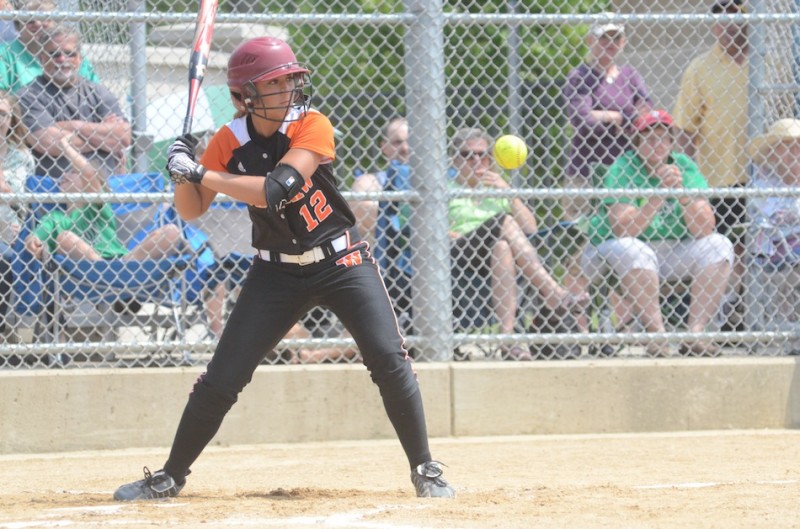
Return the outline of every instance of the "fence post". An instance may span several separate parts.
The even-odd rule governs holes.
[[[150,142],[147,136],[147,61],[146,38],[146,24],[142,22],[131,22],[130,26],[131,38],[131,77],[132,81],[130,90],[133,137],[134,141],[133,150],[133,158],[134,172],[147,172],[149,165],[147,152],[150,146]],[[133,0],[130,6],[131,10],[137,13],[145,12],[144,2],[140,0]]]
[[[413,300],[415,329],[423,338],[419,348],[422,358],[429,360],[448,360],[452,357],[453,340],[448,218],[446,142],[447,137],[443,31],[444,20],[441,0],[406,0],[406,10],[414,15],[406,33],[404,65],[410,135],[412,182],[422,197],[411,220],[413,237],[412,247],[416,249],[413,256]]]

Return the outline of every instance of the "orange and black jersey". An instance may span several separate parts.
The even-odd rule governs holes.
[[[253,224],[252,239],[254,248],[292,254],[299,254],[341,235],[354,225],[354,215],[339,190],[332,168],[332,162],[335,157],[333,128],[327,117],[314,110],[310,110],[296,121],[286,121],[276,133],[269,137],[260,136],[254,129],[248,116],[234,119],[218,131],[210,141],[201,163],[210,170],[246,175],[264,176],[272,170],[290,148],[302,148],[322,155],[322,162],[300,192],[290,200],[285,209],[279,213],[268,213],[265,208],[247,206]],[[290,110],[290,118],[301,116],[302,112],[296,108]]]

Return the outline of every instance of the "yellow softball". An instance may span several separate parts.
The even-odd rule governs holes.
[[[497,139],[494,145],[493,152],[494,157],[498,165],[504,169],[510,170],[517,169],[525,163],[527,157],[528,151],[527,147],[522,139],[514,135],[504,135]]]

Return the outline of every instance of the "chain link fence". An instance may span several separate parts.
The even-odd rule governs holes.
[[[418,360],[508,360],[670,356],[788,355],[800,353],[800,160],[798,4],[790,0],[619,2],[533,0],[445,2],[429,0],[324,2],[233,0],[220,3],[211,55],[193,126],[201,145],[234,115],[224,76],[228,55],[245,39],[269,34],[286,40],[313,72],[313,106],[332,118],[337,144],[336,172],[383,274],[411,353]],[[245,206],[221,197],[198,221],[182,222],[172,210],[170,184],[163,174],[166,148],[180,132],[187,103],[187,67],[197,2],[125,0],[18,1],[0,14],[6,40],[0,49],[0,130],[4,135],[0,209],[3,237],[0,368],[182,365],[207,362],[253,256]],[[275,351],[265,351],[265,364],[359,361],[358,350],[335,316],[321,307],[304,317]],[[493,155],[494,140],[507,133],[523,138],[528,150],[523,166],[501,169]],[[101,86],[78,99],[49,86],[47,80],[72,68]],[[160,251],[142,258],[136,249],[150,240]]]

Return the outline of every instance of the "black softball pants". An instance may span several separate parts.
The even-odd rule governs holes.
[[[255,258],[211,361],[194,386],[179,425],[169,458],[164,467],[169,474],[180,480],[216,433],[223,419],[263,358],[307,311],[315,306],[325,306],[333,311],[352,335],[373,381],[378,387],[386,410],[412,467],[430,459],[424,414],[418,383],[400,333],[394,311],[377,267],[362,243],[357,250],[349,249],[319,263],[303,266],[286,263],[274,263]]]

